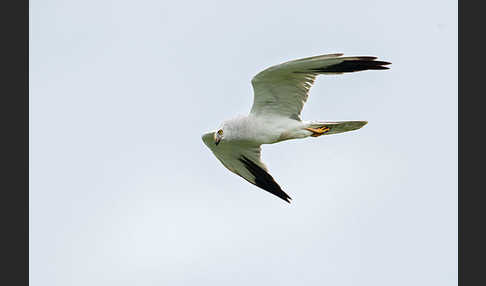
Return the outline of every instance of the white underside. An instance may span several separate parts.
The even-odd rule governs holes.
[[[323,121],[300,121],[293,119],[274,116],[255,116],[251,114],[247,116],[241,116],[224,122],[222,127],[224,131],[226,141],[240,141],[256,145],[265,144],[271,144],[292,139],[298,139],[307,138],[314,133],[305,128],[318,128],[324,126],[330,127],[331,131],[327,132],[326,135],[335,134],[359,129],[367,123],[366,121],[339,121],[335,122]]]

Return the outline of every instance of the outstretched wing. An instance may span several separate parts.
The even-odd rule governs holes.
[[[266,69],[254,76],[251,82],[254,90],[254,102],[250,113],[257,115],[272,115],[288,117],[300,120],[300,114],[305,103],[308,97],[308,93],[318,74],[337,74],[368,70],[378,70],[389,69],[383,65],[391,64],[383,61],[375,61],[376,57],[366,56],[348,57],[344,57],[339,53],[305,58],[286,62]]]
[[[290,203],[291,198],[285,193],[274,179],[269,173],[265,165],[260,159],[261,151],[260,145],[255,146],[226,142],[216,145],[214,142],[214,131],[203,135],[202,137],[203,141],[206,145],[226,168],[251,183],[269,192]]]

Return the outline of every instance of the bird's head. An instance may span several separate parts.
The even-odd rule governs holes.
[[[222,143],[227,142],[233,141],[238,138],[238,130],[241,123],[238,121],[242,121],[238,118],[224,121],[216,130],[203,134],[202,138],[206,146],[207,146],[211,149],[214,148]]]
[[[212,150],[218,146],[221,143],[227,139],[228,139],[229,131],[222,127],[220,127],[215,131],[211,131],[206,133],[202,135],[202,139],[205,145],[211,149]]]

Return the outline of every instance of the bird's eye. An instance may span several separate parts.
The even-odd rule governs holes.
[[[216,132],[220,135],[224,134],[223,133],[223,130],[221,129]]]

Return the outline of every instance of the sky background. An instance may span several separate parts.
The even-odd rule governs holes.
[[[101,285],[347,285],[393,286],[408,285],[457,285],[457,1],[173,1],[39,0],[30,2],[30,282],[32,286]],[[288,60],[337,52],[353,55],[371,55],[393,63],[390,70],[318,77],[304,108],[304,120],[369,120],[369,124],[356,132],[263,145],[262,157],[276,180],[293,199],[290,205],[227,171],[203,143],[200,135],[216,128],[224,120],[249,111],[253,98],[250,79],[262,69]]]

